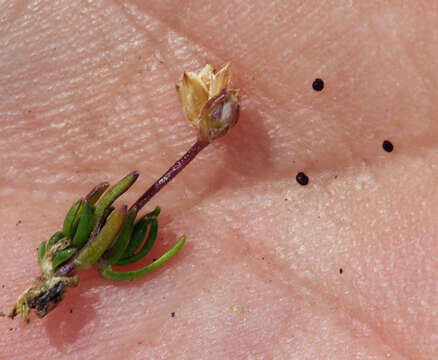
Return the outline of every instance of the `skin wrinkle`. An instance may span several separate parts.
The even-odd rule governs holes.
[[[307,280],[305,279],[300,280],[299,274],[296,274],[297,281],[293,284],[289,284],[285,282],[281,282],[281,286],[283,289],[283,296],[288,297],[287,295],[294,293],[296,288],[305,288],[311,293],[310,297],[314,303],[313,307],[315,311],[322,308],[329,309],[332,307],[336,307],[336,317],[343,327],[348,329],[349,325],[345,324],[348,319],[350,323],[356,320],[362,324],[376,336],[382,344],[386,345],[396,353],[401,356],[408,356],[408,354],[399,351],[395,343],[389,339],[384,335],[379,327],[371,323],[367,318],[367,312],[363,309],[359,312],[347,308],[336,306],[339,302],[339,297],[333,296],[329,292],[321,290],[316,286],[310,286]],[[280,260],[272,257],[269,261],[269,270],[273,278],[276,272],[280,274],[285,273],[289,267],[287,262],[283,260],[282,265],[279,264]],[[263,275],[265,270],[265,269],[257,271],[260,268],[259,263],[255,258],[252,262],[253,266],[251,271],[248,271],[253,275]],[[366,293],[362,293],[359,295],[363,299],[367,299]],[[343,315],[338,314],[339,310],[345,315],[346,319],[345,320]],[[360,293],[360,289],[356,289],[356,294]],[[280,284],[277,281],[276,285],[277,289]],[[362,332],[361,336],[365,336],[365,332]],[[366,336],[370,337],[368,331]],[[326,313],[325,311],[321,311],[321,313]]]
[[[194,45],[201,45],[204,53],[209,53],[209,59],[213,58],[216,59],[223,59],[226,57],[217,55],[217,48],[213,45],[208,45],[204,42],[201,41],[202,39],[188,33],[186,28],[182,28],[180,23],[176,24],[168,21],[166,16],[157,15],[152,9],[148,9],[148,11],[143,13],[152,18],[159,23],[168,29],[174,32],[182,38],[188,42]],[[178,72],[175,66],[169,66],[172,62],[170,61],[171,57],[168,53],[167,49],[164,45],[159,47],[163,50],[162,54],[166,54],[165,63],[167,68],[170,69],[169,73],[174,74]],[[126,13],[130,14],[126,8],[127,6],[125,1],[120,6]],[[239,65],[238,61],[233,60],[233,66],[238,67]],[[137,20],[134,20],[140,30],[141,26],[137,24]],[[157,44],[160,45],[162,44],[156,40]],[[152,38],[153,34],[149,32],[149,33]]]
[[[311,177],[312,181],[316,180],[319,176],[323,176],[324,170],[325,169],[332,169],[331,165],[332,167],[333,162],[328,162],[322,167],[320,172],[317,174],[316,174],[312,171]],[[193,241],[202,241],[204,237],[205,238],[208,238],[208,241],[210,241],[214,240],[215,237],[218,238],[217,235],[213,236],[204,236],[206,234],[208,234],[208,231],[205,231],[205,234],[201,237],[195,238],[194,238],[192,234]],[[96,312],[99,313],[105,310],[105,306],[99,306],[100,301],[96,301],[96,302],[92,304],[92,305],[96,307]],[[269,184],[269,178],[267,175],[266,177],[261,179],[260,177],[254,178],[253,179],[254,184],[256,181],[261,181],[267,184],[268,182]],[[344,164],[344,166],[340,166],[337,170],[341,171],[346,166],[347,166],[353,162],[354,158],[355,157],[349,158],[349,161],[346,162],[347,165]],[[386,160],[389,164],[390,160],[391,162],[398,157],[398,154],[395,154],[395,153],[388,156],[392,156]],[[34,256],[28,258],[31,259],[26,262],[23,261],[23,264],[28,264],[25,266],[29,266],[29,264],[34,265]],[[232,141],[227,139],[224,142],[224,147],[228,147],[232,146]],[[43,230],[42,232],[35,237],[31,237],[34,239],[36,238],[41,239],[48,234],[44,234]],[[420,159],[421,161],[422,153],[418,153],[414,156],[414,160],[415,162],[415,157],[417,157],[419,161]],[[351,267],[350,270],[347,266],[346,271],[342,276],[346,277],[345,276],[345,275],[351,273]],[[224,196],[226,196],[228,188],[229,187],[226,187],[222,190],[221,195],[223,192]],[[203,227],[198,225],[196,226],[193,225],[193,232],[195,232],[195,230],[200,230],[199,227]],[[187,259],[187,258],[182,261],[183,263],[183,265],[187,266],[187,262],[191,263],[189,262],[192,261]],[[287,176],[286,178],[287,172],[286,170],[283,175],[284,177],[285,178],[279,180],[286,182]],[[377,146],[379,149],[379,150],[375,153],[380,154],[380,145],[382,144],[378,143]],[[395,142],[395,145],[398,150],[398,144],[403,141],[400,140],[400,141]],[[249,188],[242,187],[244,188],[241,189],[242,193],[244,191],[248,191]],[[53,227],[48,225],[47,228],[48,230],[46,231],[51,231],[52,228]],[[204,164],[200,162],[199,165],[200,169],[201,168],[205,165]],[[330,84],[332,84],[338,79],[334,79],[330,81]],[[379,160],[377,161],[372,161],[372,163],[375,163],[377,162],[381,164],[383,163]],[[56,355],[59,355],[59,352],[55,351],[51,352]],[[168,202],[167,201],[166,207],[173,206]],[[215,149],[210,149],[212,154],[214,155]],[[321,114],[324,114],[324,109],[320,109]],[[297,137],[298,136],[301,134],[298,130],[296,133]],[[388,185],[385,184],[386,187],[390,189],[390,186],[388,182]],[[85,341],[83,347],[85,349],[87,345]],[[61,314],[57,319],[57,320],[62,319],[62,318]],[[163,162],[163,164],[159,165],[160,167],[163,166],[165,167],[166,166]],[[283,130],[284,133],[284,126],[282,129],[281,126],[279,131]],[[93,288],[94,286],[94,284],[90,284],[90,287]],[[366,304],[366,299],[364,300],[362,300],[361,303],[365,302]],[[390,336],[392,335],[392,331],[387,335]],[[173,354],[170,352],[168,352],[169,356],[170,356]],[[170,146],[169,151],[171,153],[172,153],[171,149],[172,149]],[[154,353],[158,356],[159,356],[159,353],[158,352]],[[386,329],[382,329],[382,334],[384,334],[384,330]],[[238,126],[245,126],[243,123]],[[239,128],[236,128],[236,131],[240,131]],[[156,342],[159,338],[154,338]],[[351,143],[347,142],[350,146],[351,148]],[[169,285],[171,285],[173,281],[172,282],[171,280]],[[112,145],[110,144],[112,143],[108,143],[108,146]],[[375,171],[377,172],[378,170],[376,167]],[[220,328],[218,331],[220,336]],[[297,222],[301,221],[298,218]],[[246,83],[248,81],[244,80],[246,81],[242,83]],[[269,188],[267,188],[267,193],[269,190]],[[168,316],[168,312],[166,312],[167,317]],[[42,332],[44,333],[44,326]],[[322,105],[325,105],[323,104],[325,103],[321,102]],[[81,182],[84,180],[78,180]],[[20,280],[18,281],[22,282],[20,277]],[[177,311],[177,314],[179,314],[179,311]],[[255,337],[257,333],[255,331]],[[309,80],[313,79],[314,78],[310,78]],[[195,335],[198,333],[194,332]],[[260,89],[260,88],[258,85],[257,87]],[[55,320],[51,320],[54,322],[55,322]],[[265,120],[263,117],[262,120]],[[153,165],[156,166],[158,167],[158,165]],[[384,175],[381,176],[384,178]],[[26,237],[26,234],[23,235]],[[323,301],[324,301],[324,299],[320,300]],[[180,179],[177,181],[181,181]],[[310,205],[310,201],[309,199],[309,203]],[[53,224],[55,223],[53,220]],[[333,300],[331,301],[335,301],[337,300]],[[98,330],[97,328],[94,330]],[[190,250],[189,255],[191,252]],[[431,112],[433,111],[431,110],[430,110]],[[328,116],[327,113],[326,116]],[[214,157],[211,158],[214,159]],[[342,176],[342,174],[339,175]],[[354,175],[353,173],[352,177]],[[296,189],[292,190],[295,191],[295,190]],[[172,192],[172,191],[173,190],[169,191]],[[162,204],[165,205],[165,203]],[[12,230],[11,233],[13,233]],[[240,241],[242,241],[241,238]],[[196,251],[196,250],[197,249],[193,250]],[[110,306],[110,304],[107,305]],[[149,125],[148,128],[149,130]],[[381,129],[384,130],[386,129]],[[377,138],[379,137],[378,135]],[[383,150],[382,153],[383,155]],[[313,165],[312,168],[313,170]],[[214,199],[209,199],[212,200]],[[60,210],[61,212],[61,207]],[[252,262],[251,265],[253,264]],[[274,275],[273,273],[272,276]],[[110,287],[112,286],[107,286]],[[27,330],[30,331],[32,330]]]
[[[162,42],[158,41],[157,37],[150,31],[146,31],[139,25],[137,20],[127,8],[126,4],[115,0],[114,2],[125,15],[131,20],[131,24],[135,26],[138,31],[148,36],[149,40],[157,47],[160,54],[165,54],[162,64],[166,67],[167,71],[165,78],[170,78],[170,74],[175,72],[175,66],[170,66],[171,62],[168,60],[170,59],[168,54],[167,49]],[[152,131],[154,131],[156,140],[158,141],[158,147],[162,150],[161,153],[172,153],[173,146],[161,136],[157,136],[159,135],[158,131],[159,127],[158,125],[156,128],[152,127]],[[160,120],[156,117],[152,115],[151,119],[155,124],[159,125]],[[162,18],[157,17],[153,17],[156,22],[162,23],[164,22]],[[153,104],[153,102],[149,102],[149,106]],[[152,17],[150,13],[147,14]]]
[[[366,316],[366,310],[361,308],[356,317],[352,315],[354,311],[346,309],[344,309],[349,316],[360,321],[365,325],[371,330],[378,335],[384,345],[386,343],[393,348],[397,348],[394,344],[390,342],[389,343],[387,338],[382,337],[378,327],[377,327],[371,323],[367,323],[363,320]],[[324,291],[314,291],[317,289],[314,287],[309,287],[304,280],[297,282],[300,284],[298,287],[303,287],[308,289],[312,289],[313,294],[314,295],[310,297],[317,303],[324,303],[335,304],[337,299],[333,297],[328,293]],[[279,258],[277,261],[277,267],[271,263],[270,264],[269,270],[274,278],[276,272],[281,273],[287,273],[288,264],[284,260],[282,266],[278,267]],[[256,268],[249,272],[252,274],[257,274],[256,270],[257,264],[253,262]],[[363,299],[367,298],[366,293],[360,295]],[[316,293],[319,293],[319,302],[315,297]],[[290,286],[290,288],[293,289],[297,287],[296,284]],[[244,236],[237,236],[240,238],[244,238]],[[360,292],[360,288],[355,290]],[[261,252],[265,253],[266,249]],[[297,277],[299,280],[299,276],[297,273]],[[356,307],[355,311],[358,310]]]

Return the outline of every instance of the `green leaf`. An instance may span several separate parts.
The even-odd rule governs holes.
[[[37,250],[38,256],[38,261],[41,266],[42,259],[43,259],[46,252],[46,243],[44,240],[39,246]]]
[[[63,228],[63,233],[66,237],[71,238],[72,238],[75,229],[74,228],[74,220],[83,200],[78,200],[71,208],[68,212],[65,218]]]
[[[93,214],[92,209],[89,205],[87,200],[84,200],[82,212],[78,222],[77,229],[72,240],[71,246],[77,248],[82,248],[88,239],[92,229]]]
[[[152,263],[140,269],[132,271],[125,272],[121,272],[112,270],[111,266],[107,264],[101,264],[98,268],[99,273],[101,277],[107,280],[114,281],[130,281],[140,277],[159,267],[165,263],[173,257],[181,248],[185,242],[186,239],[183,235],[174,246],[158,259]]]
[[[146,214],[146,216],[151,218],[154,217],[158,217],[159,213],[160,215],[161,209],[159,206],[156,206],[154,210]]]
[[[142,248],[137,253],[132,255],[129,257],[120,259],[117,263],[117,265],[126,265],[131,264],[141,259],[149,252],[153,245],[155,241],[157,235],[158,227],[158,223],[156,219],[152,219],[151,221],[150,219],[150,227],[148,236]]]
[[[135,253],[143,242],[147,231],[147,229],[151,222],[151,219],[157,217],[160,213],[160,207],[157,206],[154,210],[140,218],[136,223],[133,230],[131,238],[127,247],[124,253],[121,258],[125,258],[129,257]]]
[[[90,206],[94,206],[97,201],[106,190],[109,186],[109,183],[105,182],[104,182],[100,184],[99,184],[93,188],[90,192],[85,198],[88,202]]]
[[[49,240],[47,246],[48,244],[48,248],[49,248],[61,239],[65,237],[63,233],[59,231],[52,235],[52,236]]]
[[[93,266],[113,242],[124,222],[127,211],[127,206],[122,206],[122,207],[114,211],[110,217],[107,220],[105,224],[95,238],[88,242],[80,251],[75,260],[78,269],[87,269]]]
[[[143,242],[149,225],[151,221],[144,216],[137,221],[134,226],[133,231],[128,244],[122,256],[124,258],[131,256],[140,246]]]
[[[137,214],[137,209],[135,208],[131,209],[125,221],[121,230],[117,236],[115,241],[107,256],[105,256],[108,263],[113,264],[117,262],[121,258],[129,243],[133,230],[133,224]]]
[[[69,259],[74,255],[77,250],[77,249],[72,248],[69,248],[59,251],[56,255],[55,254],[52,260],[53,268],[55,269],[60,265]]]
[[[108,207],[121,195],[130,188],[131,185],[135,182],[139,175],[138,172],[134,171],[129,174],[122,179],[116,184],[108,190],[102,198],[97,204],[95,210],[93,222],[93,226],[97,223]]]

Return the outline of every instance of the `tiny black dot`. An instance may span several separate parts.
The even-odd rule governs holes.
[[[175,312],[171,312],[171,317],[174,318],[175,316]]]
[[[301,185],[304,186],[308,184],[309,180],[308,176],[302,172],[301,172],[297,174],[296,177],[297,182]]]
[[[391,141],[385,140],[382,145],[383,149],[387,152],[392,152],[394,148],[393,144],[390,142]]]
[[[313,89],[316,91],[322,91],[324,87],[324,83],[322,79],[317,78],[317,80],[316,78],[312,84]]]
[[[340,275],[341,274],[343,273],[343,269],[341,267],[339,270]]]
[[[71,310],[68,312],[72,313],[73,311],[73,309],[69,309]]]
[[[155,258],[153,258],[153,262],[154,262],[158,259]]]

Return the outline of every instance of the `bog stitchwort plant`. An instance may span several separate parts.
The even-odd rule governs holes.
[[[89,194],[75,202],[65,217],[62,230],[57,232],[47,241],[43,241],[38,248],[38,260],[42,273],[18,298],[9,315],[13,319],[18,313],[28,323],[31,309],[35,309],[37,316],[43,318],[63,300],[67,287],[76,287],[79,283],[78,270],[88,269],[95,266],[102,278],[113,281],[130,281],[142,276],[165,263],[179,251],[185,242],[185,236],[181,237],[172,248],[154,262],[137,270],[123,272],[112,270],[113,265],[122,266],[134,263],[143,258],[153,246],[157,235],[158,225],[157,218],[160,212],[159,207],[143,216],[138,217],[139,212],[150,199],[185,167],[203,149],[216,138],[223,136],[235,125],[239,117],[239,106],[238,91],[229,88],[231,80],[231,72],[228,64],[216,73],[212,65],[206,65],[199,74],[186,71],[177,85],[177,91],[185,116],[198,130],[198,138],[193,146],[129,208],[125,205],[114,207],[113,202],[131,187],[140,174],[134,170],[110,188],[108,183],[104,182],[94,187]]]

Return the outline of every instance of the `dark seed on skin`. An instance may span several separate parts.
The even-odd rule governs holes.
[[[343,269],[341,267],[339,270],[340,275],[341,274],[343,273]]]
[[[172,318],[176,317],[175,316],[175,312],[172,312],[171,315]]]
[[[316,78],[312,84],[313,89],[316,91],[322,91],[324,87],[324,83],[322,79],[317,78],[317,80]]]
[[[304,186],[308,184],[309,180],[308,176],[302,172],[301,172],[297,174],[296,177],[297,182],[301,185]]]
[[[387,152],[392,152],[394,148],[393,144],[390,142],[391,141],[385,140],[382,145],[383,149]]]
[[[73,311],[73,309],[70,309],[70,313],[74,312]]]
[[[157,261],[156,260],[156,258],[153,258],[153,262]]]

